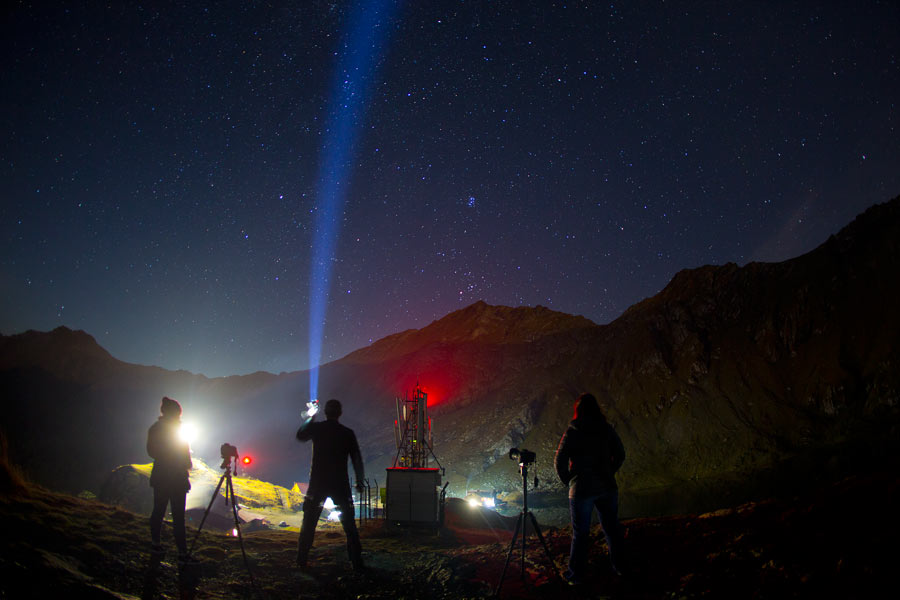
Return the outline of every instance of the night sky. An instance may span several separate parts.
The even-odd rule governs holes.
[[[900,194],[900,2],[453,2],[418,0],[405,3],[312,1],[260,3],[15,2],[3,9],[0,240],[1,332],[7,334],[65,326],[88,331],[119,360],[216,375],[309,368],[311,299],[325,299],[322,361],[332,360],[387,335],[423,325],[480,299],[491,304],[545,306],[607,324],[634,303],[657,292],[681,269],[728,262],[779,261],[809,251],[869,206]]]

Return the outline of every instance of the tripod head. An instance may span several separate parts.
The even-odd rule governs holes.
[[[519,471],[522,477],[523,485],[527,489],[528,467],[532,465],[536,462],[536,453],[525,449],[511,448],[508,453],[510,460],[518,460]],[[534,478],[534,487],[537,487],[539,482],[537,477]]]

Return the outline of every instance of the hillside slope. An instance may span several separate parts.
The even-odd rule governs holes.
[[[30,485],[15,492],[0,490],[0,519],[4,524],[4,542],[0,547],[0,597],[22,598],[72,597],[106,599],[168,597],[223,599],[256,597],[283,598],[453,599],[490,597],[500,578],[512,533],[504,526],[486,528],[485,519],[458,500],[448,505],[448,526],[437,536],[385,530],[379,520],[360,526],[367,573],[350,572],[343,535],[336,524],[321,524],[306,572],[295,569],[296,533],[257,531],[243,535],[250,571],[245,567],[238,540],[204,529],[196,548],[197,572],[178,573],[169,525],[162,531],[166,557],[151,556],[146,517],[98,502],[71,497]],[[631,575],[624,579],[611,575],[599,527],[594,527],[589,569],[592,575],[577,596],[639,599],[707,597],[720,598],[880,598],[893,573],[892,551],[898,531],[893,512],[900,495],[894,471],[855,477],[809,495],[750,504],[706,514],[625,521]],[[502,597],[536,599],[572,596],[573,591],[558,582],[533,534],[529,534],[525,577],[520,579],[518,547],[504,581]],[[543,531],[557,569],[562,569],[568,555],[569,531],[543,527]],[[855,515],[854,536],[837,544],[834,539],[835,515]],[[262,593],[253,591],[250,572]]]

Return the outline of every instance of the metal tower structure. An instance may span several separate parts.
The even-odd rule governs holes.
[[[427,394],[417,383],[413,393],[412,397],[396,398],[397,417],[394,428],[397,453],[393,464],[394,468],[429,468],[429,464],[432,459],[440,468],[440,464],[433,451],[433,438],[432,421],[428,415],[427,400]]]

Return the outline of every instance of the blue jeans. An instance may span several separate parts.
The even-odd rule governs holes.
[[[594,495],[570,498],[570,509],[573,532],[568,570],[566,574],[567,579],[576,581],[583,580],[587,573],[587,564],[590,545],[590,529],[593,510],[596,506],[608,546],[610,559],[614,570],[621,571],[624,566],[623,548],[624,532],[618,520],[618,490],[614,490]]]

